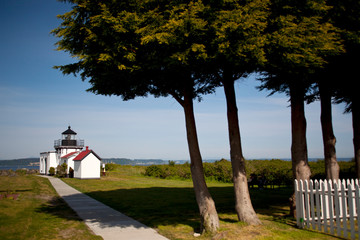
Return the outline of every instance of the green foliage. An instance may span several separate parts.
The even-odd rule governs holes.
[[[146,176],[150,176],[160,178],[165,178],[165,175],[163,170],[161,166],[163,165],[152,165],[148,167],[147,167],[144,174]]]
[[[206,178],[209,179],[215,180],[221,182],[225,182],[229,183],[232,182],[232,170],[231,163],[224,159],[219,160],[221,161],[217,161],[213,163],[204,163],[204,173]]]
[[[67,164],[65,163],[62,164],[57,166],[56,171],[57,178],[58,177],[66,177],[67,175]]]
[[[50,167],[49,171],[49,175],[55,175],[55,168],[54,167]]]
[[[178,165],[152,165],[146,168],[144,175],[146,176],[150,176],[159,178],[164,179],[171,179],[175,178],[184,179],[189,179],[191,178],[190,167],[188,163],[184,163],[186,164]]]
[[[22,176],[27,174],[28,170],[26,169],[18,169],[15,171],[17,175],[21,175]]]
[[[117,164],[112,163],[108,163],[106,164],[105,165],[105,170],[108,171],[114,171],[116,169],[117,165]]]
[[[326,68],[323,75],[327,85],[330,79],[333,81],[335,86],[335,93],[336,102],[338,103],[342,102],[346,104],[345,112],[353,112],[353,106],[351,103],[358,100],[358,92],[357,90],[358,82],[357,78],[353,78],[358,74],[358,57],[360,53],[360,1],[356,0],[345,0],[339,1],[335,0],[331,0],[327,3],[332,7],[328,15],[332,23],[337,27],[341,29],[341,35],[345,48],[345,52],[340,55],[330,59],[330,63]]]
[[[247,176],[249,180],[251,175],[255,175],[258,179],[261,177],[266,179],[266,185],[274,187],[275,186],[293,186],[292,162],[288,161],[276,159],[270,160],[246,160],[246,166]],[[164,179],[191,179],[190,164],[186,163],[184,164],[179,164],[171,166],[169,165],[153,165],[146,167],[144,175]],[[220,161],[216,161],[212,163],[203,163],[204,169],[204,174],[207,180],[212,180],[220,182],[228,183],[232,182],[232,171],[231,162],[222,158]],[[355,178],[355,163],[353,162],[339,161],[340,171],[340,179]],[[315,162],[309,162],[312,174],[311,179],[325,179],[325,165],[324,160],[319,160]]]
[[[225,81],[229,80],[224,78],[231,78],[230,80],[234,81],[256,70],[267,61],[265,55],[264,46],[266,42],[266,37],[265,30],[268,24],[268,18],[270,13],[269,8],[270,0],[262,0],[242,1],[230,0],[228,1],[216,1],[211,3],[209,12],[211,16],[208,20],[210,25],[210,33],[214,33],[210,37],[211,41],[207,47],[212,50],[210,56],[210,62],[213,67],[212,71],[216,72],[215,74],[220,76],[220,81]]]
[[[263,83],[261,89],[266,89],[276,91],[288,92],[290,85],[302,83],[307,91],[313,81],[309,76],[326,65],[329,57],[339,54],[344,51],[340,34],[340,30],[329,21],[325,17],[330,8],[325,1],[319,1],[315,0],[305,1],[298,0],[290,1],[272,0],[271,9],[271,13],[267,30],[267,39],[265,49],[268,62],[265,67],[266,77],[262,79]],[[303,89],[297,89],[304,96]]]
[[[264,177],[266,180],[266,185],[270,185],[273,186],[277,185],[279,186],[284,185],[291,186],[293,183],[293,179],[291,162],[277,159],[270,160],[248,160],[246,163],[247,173],[248,179],[251,174],[255,174],[257,178],[258,177]]]
[[[342,179],[354,179],[356,178],[355,163],[354,161],[340,161],[338,162],[340,169],[339,178]],[[311,169],[312,175],[311,179],[324,179],[326,178],[325,171],[325,161],[323,160],[317,160],[319,161],[309,163]]]

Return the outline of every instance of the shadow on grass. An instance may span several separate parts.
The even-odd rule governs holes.
[[[116,190],[89,192],[88,195],[121,212],[128,216],[133,218],[141,222],[150,227],[157,227],[163,225],[174,225],[183,224],[192,227],[195,231],[198,230],[200,221],[198,208],[196,202],[193,188],[176,188],[153,187],[149,188],[121,189]],[[277,210],[272,206],[280,206],[278,207],[288,206],[288,200],[292,190],[290,189],[281,189],[277,190],[269,189],[259,190],[255,189],[250,191],[253,205],[256,211],[262,214],[275,217],[279,216]],[[234,206],[235,206],[233,187],[210,187],[209,190],[215,202],[217,210],[219,214],[235,214]],[[222,221],[237,223],[237,219],[226,218],[221,218]]]
[[[195,232],[199,230],[200,222],[199,211],[196,202],[193,188],[180,188],[153,187],[149,188],[120,189],[108,191],[97,191],[85,193],[89,196],[122,213],[150,227],[155,228],[161,226],[174,225],[186,225],[194,229]],[[292,189],[268,189],[260,190],[251,188],[250,192],[253,205],[257,213],[265,215],[273,216],[274,220],[279,219],[284,215],[283,207],[288,205],[288,199],[291,193]],[[209,189],[214,199],[219,215],[224,214],[224,216],[220,216],[220,220],[230,223],[235,223],[238,221],[225,215],[235,214],[234,205],[234,192],[233,187],[210,187]],[[80,220],[76,213],[69,209],[64,200],[60,198],[55,198],[50,200],[39,208],[38,211],[49,213],[62,218],[74,220]],[[106,220],[106,216],[99,216],[95,221],[102,219]],[[73,196],[80,198],[82,196]],[[78,200],[80,204],[82,200]]]
[[[82,221],[82,219],[77,215],[75,211],[72,210],[64,200],[60,197],[51,197],[47,202],[43,204],[38,208],[37,207],[36,212],[38,212],[50,214],[55,216],[61,218],[68,220]]]

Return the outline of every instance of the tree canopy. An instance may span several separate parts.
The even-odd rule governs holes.
[[[271,16],[269,17],[268,36],[266,50],[267,64],[263,72],[265,77],[261,79],[264,84],[259,88],[289,93],[289,85],[295,82],[301,82],[306,92],[313,82],[310,77],[317,69],[322,68],[327,64],[327,59],[329,56],[336,55],[343,51],[343,46],[339,34],[339,29],[324,18],[331,8],[322,1],[313,0],[309,1],[303,1],[299,0],[289,1],[273,0],[271,6]]]

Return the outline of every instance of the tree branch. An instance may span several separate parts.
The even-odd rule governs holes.
[[[171,91],[170,94],[183,108],[184,106],[184,101],[181,97],[177,96],[179,95],[177,94],[173,91]]]

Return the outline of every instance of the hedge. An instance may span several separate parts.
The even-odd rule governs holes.
[[[274,159],[270,160],[246,160],[246,166],[247,178],[250,179],[250,176],[255,177],[255,185],[257,185],[256,179],[263,178],[261,179],[266,179],[266,185],[274,187],[275,186],[291,186],[293,183],[292,166],[291,161],[287,161],[278,159]],[[146,176],[150,176],[165,179],[177,178],[178,179],[191,179],[190,163],[174,165],[170,160],[168,165],[152,165],[147,167],[144,174]],[[232,171],[231,162],[225,159],[221,159],[212,163],[203,163],[204,169],[204,174],[206,179],[222,182],[232,182]],[[340,178],[343,179],[352,178],[356,177],[355,172],[355,165],[354,161],[348,162],[339,161],[340,169]],[[319,160],[315,162],[309,162],[312,174],[312,179],[325,179],[324,160]]]

